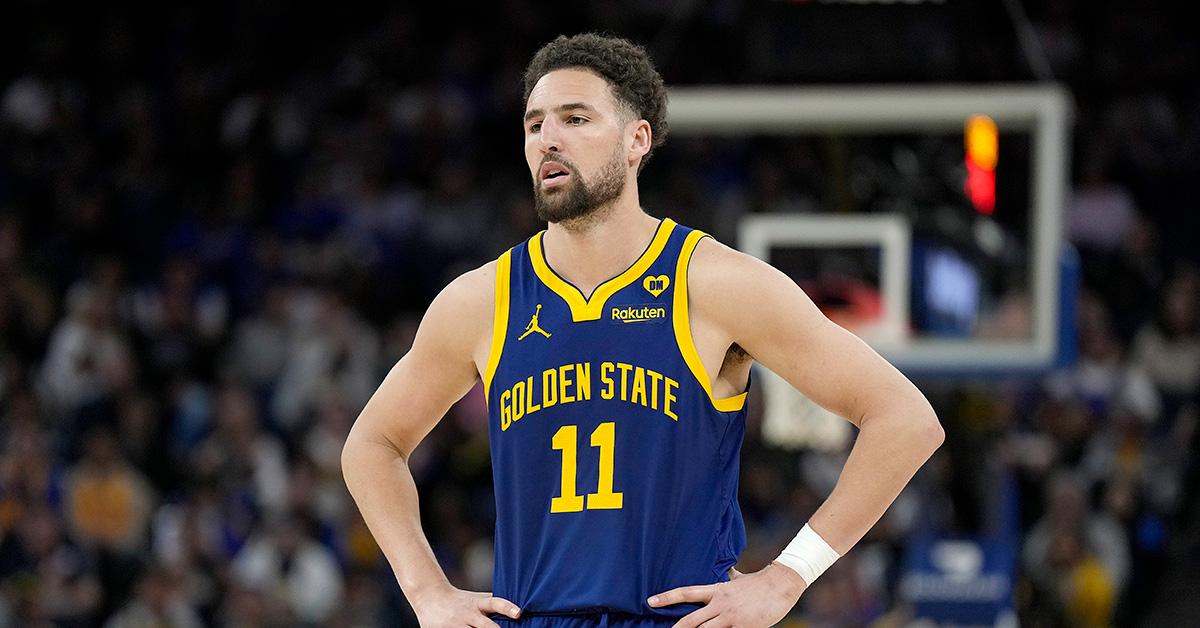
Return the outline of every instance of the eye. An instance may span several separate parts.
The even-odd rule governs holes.
[[[539,131],[541,126],[541,122],[536,122],[529,125],[528,131],[531,133],[535,133]]]
[[[573,115],[568,118],[568,124],[577,124],[575,125],[581,124],[587,121],[584,117],[577,115]]]

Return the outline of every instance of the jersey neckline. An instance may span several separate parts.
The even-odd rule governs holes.
[[[545,286],[560,296],[569,306],[574,322],[590,321],[600,319],[606,302],[614,294],[644,274],[657,259],[665,247],[676,223],[669,218],[662,218],[650,243],[640,256],[623,272],[599,284],[592,292],[591,297],[585,297],[579,288],[561,277],[550,267],[545,258],[542,245],[542,239],[546,231],[542,230],[533,236],[528,243],[531,262],[536,275]]]

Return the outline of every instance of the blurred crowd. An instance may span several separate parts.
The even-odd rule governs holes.
[[[535,47],[559,33],[605,28],[646,43],[669,83],[953,82],[1026,81],[1032,77],[1006,12],[967,3],[897,6],[713,2],[680,11],[674,2],[597,3],[559,21],[530,0],[504,0],[467,17],[451,7],[372,9],[353,14],[220,1],[195,10],[164,5],[139,11],[15,2],[0,25],[0,477],[0,626],[356,626],[417,625],[341,481],[340,447],[360,408],[411,342],[426,303],[452,278],[538,230],[519,149],[520,75]],[[1065,217],[1068,236],[1083,257],[1084,285],[1078,310],[1078,360],[1047,377],[921,382],[947,428],[947,443],[867,538],[802,599],[795,615],[811,626],[900,625],[906,612],[897,585],[906,540],[920,534],[1016,535],[1020,550],[1015,606],[1028,626],[1132,624],[1189,600],[1170,593],[1200,586],[1190,560],[1199,557],[1195,456],[1200,375],[1200,279],[1194,195],[1200,126],[1196,43],[1173,12],[1146,4],[1057,1],[1030,6],[1032,27],[1054,74],[1077,98],[1073,183]],[[702,140],[689,140],[687,152],[657,156],[641,177],[646,209],[727,237],[739,214],[845,203],[842,190],[795,152],[713,155]],[[421,491],[424,528],[452,582],[467,589],[490,590],[493,512],[485,406],[478,388],[457,404],[409,460]],[[844,453],[792,452],[761,438],[761,391],[754,391],[740,494],[750,542],[739,568],[760,569],[795,534],[832,485]]]

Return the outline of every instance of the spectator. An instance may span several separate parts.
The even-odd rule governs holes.
[[[58,515],[43,505],[33,503],[23,516],[15,534],[5,535],[0,544],[0,581],[10,584],[0,590],[0,608],[6,602],[15,621],[13,625],[34,626],[53,622],[59,625],[86,625],[100,614],[103,590],[97,575],[95,565],[85,550],[64,536]]]
[[[309,426],[323,394],[337,389],[360,408],[375,390],[379,341],[377,332],[361,320],[343,296],[333,289],[319,294],[315,317],[308,328],[303,330],[292,347],[287,366],[281,376],[272,403],[273,414],[283,429],[290,432]]]
[[[303,625],[316,625],[330,618],[341,602],[343,591],[342,574],[331,552],[310,537],[302,519],[294,516],[286,518],[256,535],[238,555],[233,564],[233,576],[240,585],[262,591],[267,595],[269,608],[279,608],[285,622],[289,618]]]
[[[257,408],[252,398],[243,388],[230,384],[219,393],[216,412],[216,426],[212,433],[194,448],[191,461],[195,473],[201,477],[215,478],[225,490],[233,494],[245,491],[251,501],[264,516],[277,517],[285,510],[287,502],[288,470],[284,446],[278,439],[264,430]]]
[[[147,527],[154,501],[149,482],[122,457],[114,436],[108,428],[100,427],[93,430],[86,440],[83,458],[69,473],[67,484],[67,519],[74,533],[82,542],[105,551],[126,555],[131,555],[143,549]]]
[[[201,628],[203,624],[199,616],[180,593],[178,579],[162,569],[153,566],[144,572],[138,581],[134,597],[105,624],[105,628],[141,628],[147,626],[169,626],[173,628]]]
[[[52,335],[43,367],[41,379],[43,398],[51,402],[54,410],[71,416],[85,405],[108,397],[135,377],[133,358],[129,344],[116,326],[115,313],[115,294],[102,288],[78,290],[69,304],[69,314],[56,328]]]
[[[1137,217],[1137,210],[1132,196],[1128,190],[1108,177],[1106,160],[1102,150],[1091,153],[1085,166],[1082,183],[1073,192],[1066,211],[1067,232],[1071,241],[1081,246],[1107,253],[1115,253],[1133,227]]]
[[[1200,393],[1200,272],[1190,269],[1180,273],[1168,282],[1161,296],[1161,302],[1154,320],[1140,330],[1134,342],[1133,361],[1146,371],[1160,392],[1168,398],[1175,409],[1188,400],[1194,401]]]
[[[1103,415],[1121,403],[1135,403],[1142,406],[1142,414],[1158,417],[1161,401],[1145,372],[1127,360],[1120,338],[1115,333],[1108,308],[1093,297],[1086,297],[1080,302],[1079,323],[1079,359],[1076,365],[1049,378],[1047,384],[1050,394],[1055,398],[1069,403],[1074,400],[1082,401],[1091,412]]]
[[[1109,619],[1117,594],[1126,583],[1130,567],[1128,546],[1119,524],[1110,517],[1092,512],[1088,505],[1083,482],[1071,472],[1060,472],[1051,478],[1046,497],[1046,515],[1034,525],[1025,538],[1022,553],[1023,565],[1035,588],[1057,608],[1062,609],[1067,620],[1101,626]]]
[[[198,269],[192,261],[181,257],[169,262],[164,272],[161,284],[145,286],[135,294],[134,307],[136,326],[146,346],[144,350],[156,380],[181,372],[209,372],[213,351],[225,332],[228,322],[228,299],[220,287],[199,285]]]
[[[255,313],[238,324],[232,340],[232,347],[226,361],[228,365],[228,377],[245,383],[268,399],[273,384],[279,379],[287,364],[287,349],[292,344],[291,327],[288,314],[289,289],[284,285],[277,284],[269,287],[263,296]]]

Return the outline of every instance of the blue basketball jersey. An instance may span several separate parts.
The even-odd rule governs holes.
[[[544,260],[542,232],[503,254],[498,260],[493,345],[483,379],[488,400],[490,440],[497,512],[493,593],[517,603],[526,614],[617,612],[678,617],[699,607],[693,603],[655,610],[644,603],[650,595],[677,587],[724,581],[745,545],[744,527],[737,501],[739,454],[744,434],[746,393],[717,400],[690,334],[687,297],[687,264],[702,233],[663,219],[647,249],[629,269],[597,287],[589,298],[555,273]]]

